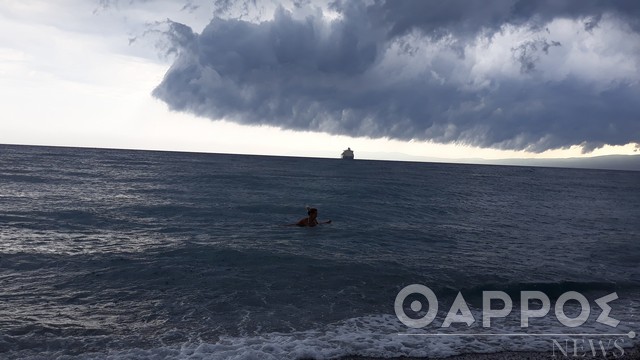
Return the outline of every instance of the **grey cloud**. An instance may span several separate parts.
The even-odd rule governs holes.
[[[601,13],[597,15],[592,17],[585,21],[584,24],[585,31],[590,32],[594,31],[592,30],[596,28],[597,28],[602,18],[602,17]]]
[[[545,54],[548,54],[551,47],[561,46],[561,43],[557,41],[548,42],[547,39],[536,39],[526,41],[516,47],[511,49],[514,58],[520,65],[520,69],[522,73],[528,73],[535,70],[535,65],[540,59],[540,50]]]
[[[183,50],[188,48],[196,42],[197,36],[190,27],[167,19],[163,21],[157,21],[151,24],[148,24],[146,29],[142,34],[129,37],[129,45],[134,44],[142,38],[146,40],[153,39],[155,43],[155,47],[163,57],[168,57],[172,55],[178,55]]]
[[[536,151],[579,145],[586,151],[608,144],[640,143],[640,86],[637,81],[613,81],[604,89],[595,89],[590,81],[573,76],[550,80],[530,75],[543,56],[549,56],[560,43],[551,39],[537,38],[512,46],[513,61],[518,63],[523,73],[519,79],[495,74],[486,86],[474,87],[471,81],[452,81],[460,75],[456,63],[439,58],[429,65],[429,71],[413,77],[401,76],[403,68],[412,65],[384,58],[389,48],[395,46],[418,64],[421,44],[411,42],[411,29],[416,29],[435,41],[449,36],[449,45],[460,61],[464,60],[464,46],[481,31],[499,31],[504,24],[541,24],[555,17],[600,19],[597,14],[637,11],[635,2],[611,1],[582,1],[576,2],[499,0],[494,2],[422,1],[400,1],[365,3],[352,1],[334,2],[331,7],[343,16],[340,20],[324,24],[319,13],[298,19],[282,7],[277,8],[272,20],[257,22],[215,17],[200,35],[183,25],[172,23],[167,33],[178,51],[175,61],[153,94],[167,103],[171,109],[214,119],[223,118],[243,124],[266,124],[288,129],[305,130],[357,136],[428,140],[444,143],[455,142],[487,147]],[[628,12],[619,21],[635,21]],[[219,1],[221,8],[228,10],[229,1]]]
[[[506,23],[517,24],[528,24],[532,26],[538,26],[558,17],[575,18],[591,18],[592,25],[597,25],[602,13],[613,13],[623,18],[633,26],[636,30],[640,29],[640,23],[638,17],[640,13],[640,2],[633,0],[614,0],[610,1],[590,0],[507,0],[482,1],[478,2],[461,0],[434,1],[407,0],[403,1],[381,1],[372,10],[378,20],[390,25],[392,29],[392,34],[401,34],[416,28],[431,34],[448,33],[464,33],[472,35],[482,30],[499,30],[501,25]]]
[[[453,0],[441,1],[406,0],[398,1],[382,1],[376,1],[376,5],[369,8],[369,12],[378,24],[386,24],[390,29],[390,35],[395,36],[417,29],[433,36],[437,36],[453,33],[459,35],[474,35],[480,31],[498,31],[503,24],[507,23],[516,24],[528,24],[532,26],[538,26],[558,17],[576,18],[581,17],[591,17],[595,26],[603,13],[614,13],[619,16],[623,17],[637,28],[639,24],[640,2],[633,0],[615,0],[611,1],[589,0],[504,0],[482,1]]]

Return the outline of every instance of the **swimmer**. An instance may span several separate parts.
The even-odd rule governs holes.
[[[318,210],[314,208],[307,207],[308,217],[301,219],[301,220],[294,224],[290,224],[290,225],[294,225],[302,227],[313,227],[317,225],[324,224],[330,224],[331,220],[320,222],[317,220]]]

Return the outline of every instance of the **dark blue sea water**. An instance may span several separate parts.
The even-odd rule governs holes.
[[[12,146],[0,146],[0,358],[143,358],[246,359],[333,358],[350,355],[389,357],[432,356],[507,350],[551,350],[550,339],[542,337],[400,336],[410,332],[491,333],[531,332],[623,333],[640,331],[640,172],[464,165],[134,151]],[[553,315],[533,320],[530,329],[519,328],[519,293],[526,290],[542,290],[553,300],[567,290],[583,293],[593,306],[589,321],[575,329],[563,327]],[[426,285],[438,295],[440,316],[426,328],[413,331],[399,321],[394,312],[394,299],[402,287],[415,283]],[[513,316],[493,320],[491,329],[481,328],[482,290],[503,290],[514,298]],[[438,328],[458,291],[462,292],[477,320],[471,327]],[[601,312],[592,300],[615,291],[620,298],[612,302],[611,316],[621,321],[615,329],[594,321]],[[305,205],[318,207],[320,220],[331,219],[333,224],[313,228],[283,227],[306,216]],[[578,310],[575,302],[567,304],[567,315]],[[623,336],[626,347],[638,340]]]

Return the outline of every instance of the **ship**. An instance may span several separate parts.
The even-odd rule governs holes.
[[[343,158],[341,159],[352,160],[354,159],[354,152],[349,148],[343,151],[341,157]]]

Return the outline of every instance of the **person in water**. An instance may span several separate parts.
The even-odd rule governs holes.
[[[315,208],[311,208],[307,207],[308,215],[308,217],[302,219],[295,224],[291,224],[296,226],[305,227],[313,227],[317,225],[324,224],[330,224],[331,220],[320,222],[317,220],[318,210]]]

